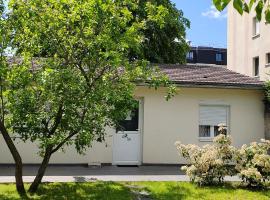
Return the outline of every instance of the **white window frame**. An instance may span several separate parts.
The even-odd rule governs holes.
[[[260,36],[260,23],[256,17],[253,17],[252,23],[253,23],[252,27],[253,25],[253,39],[254,39]]]
[[[227,111],[227,117],[226,122],[227,122],[226,126],[227,130],[227,135],[231,134],[230,133],[230,112],[231,108],[230,105],[226,104],[199,104],[199,115],[198,120],[199,118],[198,125],[198,135],[199,141],[204,142],[212,142],[215,136],[214,133],[214,126],[210,125],[209,124],[210,128],[210,137],[200,137],[199,127],[200,125],[200,107],[225,107]]]

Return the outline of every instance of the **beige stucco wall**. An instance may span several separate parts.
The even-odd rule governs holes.
[[[230,4],[228,11],[228,39],[227,43],[228,53],[228,69],[247,75],[252,76],[254,75],[253,68],[253,58],[258,56],[260,61],[259,74],[259,78],[262,80],[269,80],[270,76],[269,75],[270,70],[270,66],[266,66],[266,53],[270,53],[270,25],[266,25],[264,18],[260,23],[260,35],[257,37],[253,37],[253,19],[255,16],[255,12],[248,14],[244,13],[242,17]]]
[[[180,160],[174,145],[175,141],[179,140],[185,143],[190,143],[202,145],[207,144],[204,142],[200,142],[198,136],[199,107],[200,103],[219,104],[230,105],[230,132],[233,138],[234,145],[239,146],[245,143],[256,141],[264,137],[264,110],[262,101],[263,97],[262,92],[253,90],[224,89],[182,88],[177,96],[167,102],[164,98],[165,90],[161,89],[157,91],[142,87],[136,90],[136,97],[143,97],[144,101],[143,143],[143,156],[142,154],[143,163],[161,163],[172,164],[184,161]],[[95,162],[108,163],[112,163],[112,138],[113,130],[108,130],[107,147],[103,144],[95,144],[83,157],[76,154],[73,148],[69,148],[65,153],[58,153],[52,157],[51,163],[90,163]],[[40,161],[36,155],[37,151],[33,144],[18,143],[18,147],[23,158],[24,163],[38,163]],[[1,147],[0,156],[0,163],[12,163],[12,159],[1,137],[0,142]]]

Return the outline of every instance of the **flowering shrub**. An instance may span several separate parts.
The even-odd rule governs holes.
[[[265,182],[269,182],[270,180],[270,155],[268,154],[270,149],[270,141],[268,140],[262,140],[260,143],[254,142],[249,145],[244,145],[239,149],[235,155],[236,167],[235,167],[243,181],[247,183],[250,186],[262,186]]]
[[[201,148],[199,146],[190,144],[186,145],[180,143],[182,142],[176,142],[175,144],[181,156],[185,157],[189,161],[191,165],[187,166],[183,166],[181,169],[186,172],[186,174],[190,177],[191,181],[197,183],[201,185],[206,185],[213,184],[219,182],[219,183],[224,181],[224,177],[233,173],[232,167],[230,165],[235,152],[235,148],[231,146],[231,137],[221,134],[215,137],[213,141],[213,145],[206,145]]]

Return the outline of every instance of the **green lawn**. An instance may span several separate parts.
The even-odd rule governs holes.
[[[135,200],[145,195],[151,198],[146,198],[144,199],[169,200],[176,200],[183,199],[192,200],[196,199],[205,200],[211,199],[216,200],[228,200],[232,199],[239,200],[266,200],[270,199],[270,190],[256,191],[241,188],[239,185],[227,185],[216,187],[205,187],[203,188],[197,187],[189,183],[177,182],[142,182],[138,183],[132,182],[123,183],[105,182],[95,182],[93,183],[66,183],[44,184],[41,187],[37,195],[33,196],[29,196],[29,199],[67,200],[72,199],[77,200],[81,199],[94,200]],[[9,199],[7,200],[16,199],[20,199],[15,190],[15,186],[12,184],[0,184],[0,200]]]

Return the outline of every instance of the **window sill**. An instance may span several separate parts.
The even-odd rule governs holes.
[[[260,34],[255,34],[257,35],[253,35],[252,38],[252,39],[256,39],[260,37]]]
[[[213,139],[215,138],[209,137],[204,137],[206,138],[202,137],[199,137],[199,141],[202,142],[213,142]]]
[[[270,63],[268,63],[264,66],[266,67],[270,67]]]
[[[254,78],[259,79],[260,79],[260,76],[253,76]]]

